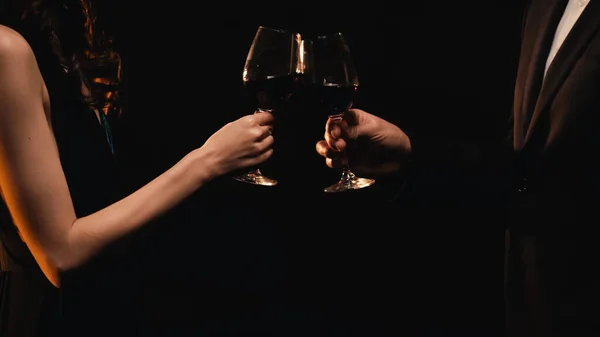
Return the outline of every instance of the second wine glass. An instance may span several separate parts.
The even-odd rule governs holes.
[[[304,56],[302,35],[283,30],[269,28],[261,26],[257,31],[249,51],[243,71],[243,82],[257,112],[266,112],[275,113],[282,108],[282,105],[288,101],[300,83],[300,77],[304,71]],[[261,173],[259,168],[242,175],[233,178],[239,181],[261,186],[275,186],[278,182],[274,179],[267,177]]]
[[[350,50],[341,32],[333,35],[317,37],[313,42],[311,48],[312,59],[311,66],[311,81],[316,91],[316,98],[319,104],[319,109],[335,123],[343,121],[344,113],[353,106],[355,95],[359,85],[358,78]],[[360,189],[373,185],[376,180],[356,176],[351,170],[347,163],[342,170],[342,176],[338,182],[325,188],[323,192],[330,193]]]

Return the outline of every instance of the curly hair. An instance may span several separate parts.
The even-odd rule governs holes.
[[[13,14],[4,20],[23,35],[29,41],[37,55],[40,63],[51,57],[54,64],[58,63],[81,94],[81,99],[92,108],[102,111],[107,115],[111,113],[120,114],[121,110],[119,102],[119,90],[121,79],[121,57],[112,47],[112,38],[106,35],[104,31],[98,28],[96,12],[90,0],[7,0],[4,11]]]

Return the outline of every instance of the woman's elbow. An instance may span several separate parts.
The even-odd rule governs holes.
[[[78,267],[79,263],[73,257],[69,252],[63,250],[53,253],[55,254],[50,253],[43,255],[43,257],[37,260],[40,267],[42,271],[46,277],[55,287],[60,288],[61,273],[62,274]]]
[[[68,272],[80,266],[80,264],[75,260],[71,258],[64,258],[62,259],[54,259],[53,263],[49,264],[45,267],[42,267],[42,271],[51,284],[55,286],[56,288],[60,288],[61,274]]]
[[[47,264],[44,265],[40,264],[40,267],[43,273],[48,280],[54,287],[59,288],[60,288],[60,270],[54,266]]]
[[[60,277],[57,275],[51,275],[45,274],[47,278],[52,285],[57,288],[60,288]]]
[[[80,264],[71,258],[56,258],[49,261],[47,261],[44,265],[40,264],[42,271],[51,284],[55,286],[56,288],[60,288],[61,274],[77,268]]]

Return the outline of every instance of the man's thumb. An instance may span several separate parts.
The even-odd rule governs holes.
[[[344,120],[347,125],[345,132],[348,139],[354,140],[358,138],[361,134],[363,127],[360,123],[360,115],[364,111],[357,109],[348,109],[344,114]]]

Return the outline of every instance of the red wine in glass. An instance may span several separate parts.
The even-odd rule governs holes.
[[[300,34],[282,30],[269,28],[260,26],[257,31],[249,51],[243,71],[243,82],[257,112],[263,111],[275,113],[285,104],[294,93],[300,83],[301,76],[304,72],[305,66],[304,42]],[[278,181],[262,174],[258,168],[242,175],[233,178],[239,181],[262,186],[276,186]]]
[[[293,74],[292,75],[273,77],[265,79],[253,80],[249,80],[245,82],[245,88],[253,104],[257,110],[275,112],[273,111],[279,110],[284,103],[286,103],[296,90],[299,82],[299,75]]]
[[[320,109],[335,123],[343,120],[344,112],[352,107],[355,94],[358,88],[358,77],[349,48],[345,41],[343,34],[338,33],[327,36],[320,36],[315,39],[311,46],[312,61],[311,66],[311,81],[315,89]],[[338,182],[325,188],[323,192],[332,193],[360,189],[370,186],[376,183],[374,179],[358,177],[351,170],[347,164],[342,170],[342,176]]]

